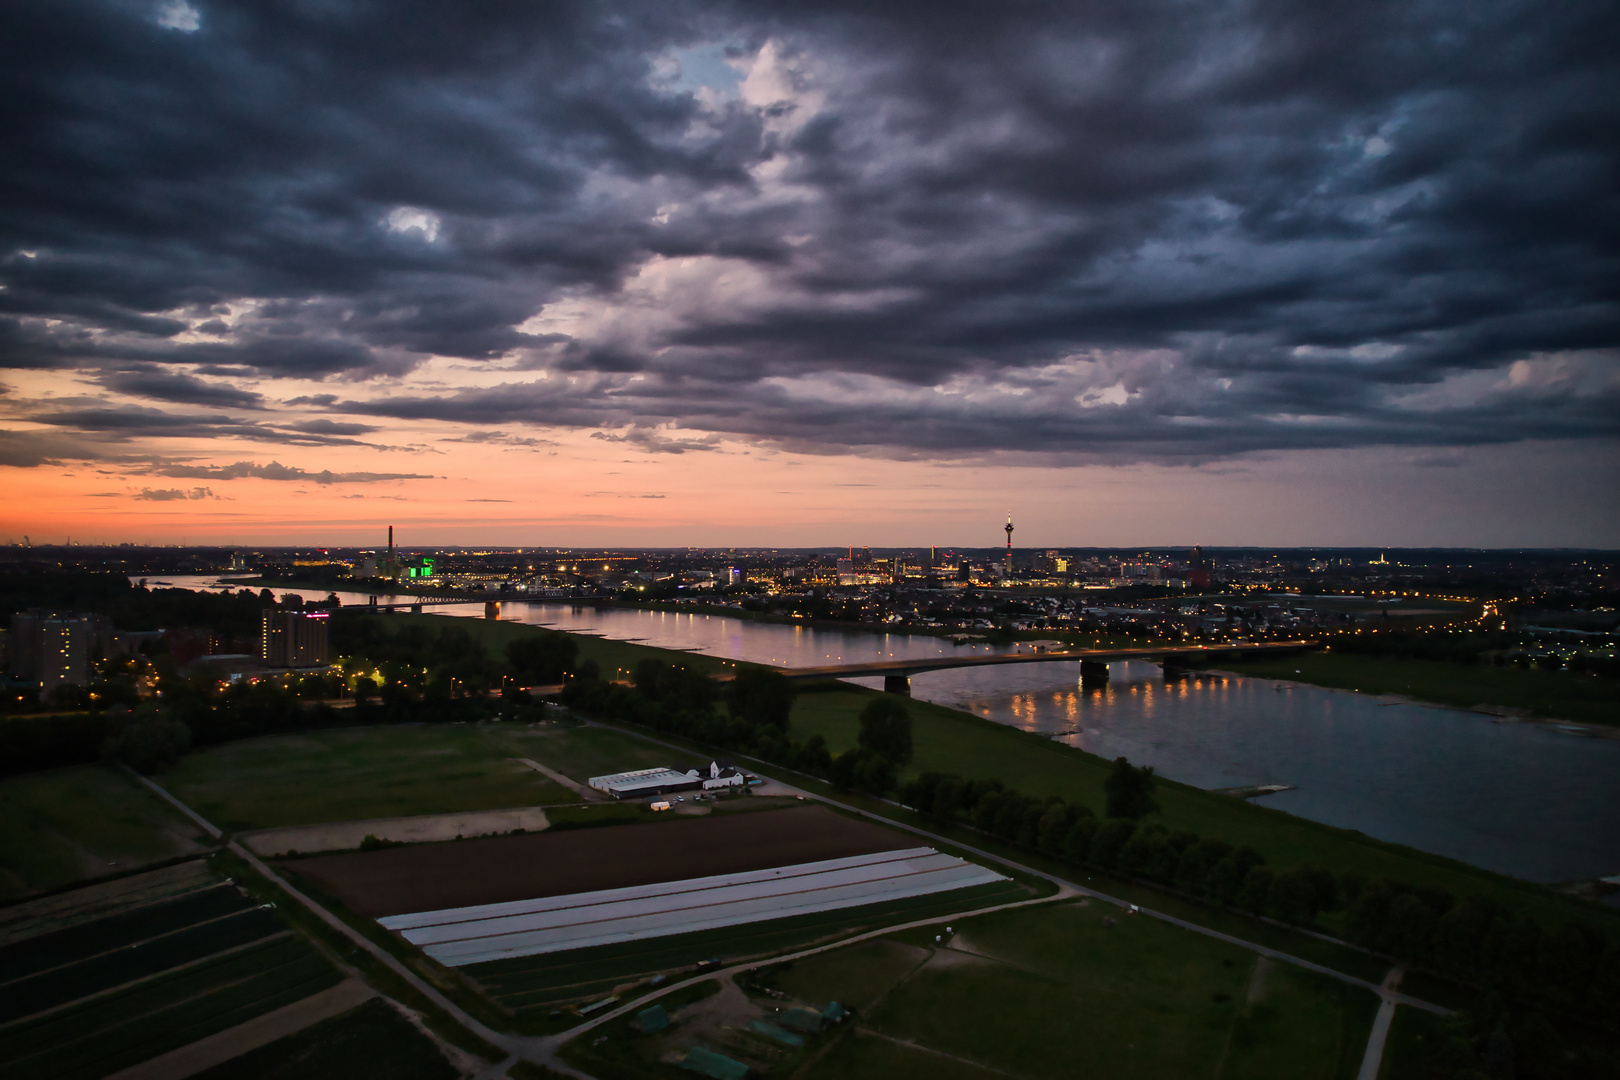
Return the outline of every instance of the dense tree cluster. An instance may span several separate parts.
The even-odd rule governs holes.
[[[0,612],[7,614],[32,608],[72,612],[93,612],[109,616],[118,630],[135,631],[189,627],[217,631],[230,638],[257,635],[261,609],[270,598],[268,591],[255,592],[248,590],[215,593],[132,583],[125,574],[93,571],[20,569],[0,572]]]
[[[332,726],[538,718],[540,710],[518,686],[560,680],[574,666],[578,642],[567,634],[544,630],[511,642],[504,662],[492,659],[479,639],[457,625],[434,630],[412,625],[395,630],[382,618],[348,618],[332,621],[333,644],[349,674],[313,674],[223,685],[204,668],[183,677],[167,653],[115,659],[103,664],[97,682],[63,695],[62,707],[86,711],[47,716],[13,716],[0,720],[0,776],[103,759],[123,760],[141,769],[161,768],[192,745],[203,746],[261,735]],[[161,697],[142,700],[136,692],[135,675],[155,673]],[[329,702],[343,697],[352,683],[354,707],[335,708]],[[489,692],[498,686],[506,692],[495,698]]]

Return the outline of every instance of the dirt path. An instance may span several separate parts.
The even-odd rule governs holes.
[[[355,1007],[374,996],[376,992],[357,979],[349,979],[331,988],[111,1075],[107,1080],[182,1080]]]
[[[855,1032],[856,1036],[880,1039],[920,1053],[950,1060],[991,1074],[1013,1078],[1013,1080],[1024,1080],[1019,1075],[987,1065],[983,1063],[948,1053],[914,1042],[881,1033],[865,1027],[858,1027]]]
[[[514,760],[578,794],[586,800],[601,801],[608,799],[607,795],[580,783],[538,762],[528,758],[515,758]]]
[[[501,810],[398,817],[268,829],[241,834],[239,840],[259,855],[272,857],[290,852],[304,853],[355,850],[367,835],[402,843],[424,843],[509,833],[518,828],[530,833],[544,831],[550,824],[542,807],[526,807]]]

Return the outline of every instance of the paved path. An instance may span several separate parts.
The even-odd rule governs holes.
[[[107,1080],[182,1080],[355,1007],[377,995],[374,990],[359,980],[351,978],[331,988],[111,1075]]]
[[[1400,996],[1394,992],[1406,972],[1404,967],[1396,966],[1387,974],[1380,992],[1382,1000],[1371,1031],[1357,1080],[1377,1080],[1381,1065],[1382,1055],[1389,1030]],[[1411,1003],[1411,999],[1407,999],[1406,1003]]]
[[[158,784],[127,766],[121,766],[128,774],[147,787],[202,828],[212,837],[217,840],[223,838],[223,832],[179,800]]]

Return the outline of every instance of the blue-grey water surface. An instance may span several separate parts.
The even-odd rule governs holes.
[[[1571,735],[1550,725],[1504,722],[1466,711],[1384,702],[1367,695],[1257,679],[1202,674],[1166,684],[1156,664],[1115,663],[1106,688],[1081,688],[1073,661],[931,672],[912,678],[913,696],[1056,737],[1108,759],[1122,755],[1171,779],[1206,788],[1292,783],[1298,789],[1263,797],[1263,805],[1531,880],[1553,882],[1620,873],[1620,740]],[[816,629],[709,615],[550,603],[506,602],[501,618],[752,662],[799,667],[891,657],[912,658],[995,651],[930,636]],[[429,607],[429,611],[481,618],[481,606]],[[174,577],[173,584],[205,589],[214,577]],[[338,594],[347,602],[366,602],[363,594]],[[861,685],[881,685],[881,679],[855,679]]]

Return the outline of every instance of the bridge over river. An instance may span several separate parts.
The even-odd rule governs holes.
[[[929,671],[996,665],[1080,661],[1082,681],[1106,680],[1109,661],[1148,660],[1162,663],[1168,672],[1187,669],[1193,659],[1227,658],[1278,653],[1287,654],[1318,648],[1321,644],[1313,639],[1280,642],[1210,646],[1165,646],[1130,648],[1015,652],[1006,654],[953,656],[877,661],[818,667],[774,668],[777,672],[795,681],[847,678],[861,676],[884,676],[886,691],[910,696],[910,676]]]

